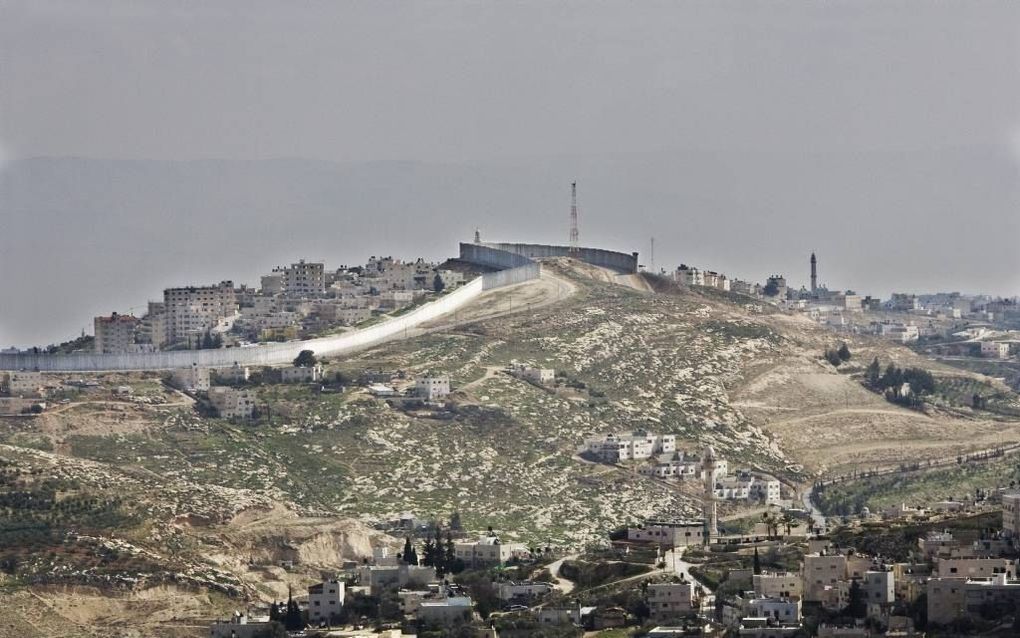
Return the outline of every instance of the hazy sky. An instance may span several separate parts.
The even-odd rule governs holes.
[[[886,295],[891,289],[960,289],[1001,294],[1020,294],[1018,163],[1020,159],[1020,3],[998,1],[634,2],[464,2],[102,1],[0,0],[0,157],[7,161],[40,156],[155,160],[305,158],[354,163],[399,159],[456,166],[543,166],[554,172],[541,180],[566,184],[592,165],[615,168],[598,174],[620,193],[641,193],[641,211],[611,209],[596,185],[585,190],[588,237],[627,243],[617,247],[644,251],[651,233],[660,238],[659,266],[686,261],[748,277],[802,265],[805,250],[826,244],[827,264],[842,263],[838,285]],[[37,235],[62,231],[30,226],[37,216],[7,192],[0,201],[0,321],[14,339],[41,338],[13,306],[39,286],[74,283],[44,264],[29,273],[13,261],[13,232],[30,242],[37,256],[48,251]],[[749,157],[791,168],[762,181]],[[755,238],[741,237],[741,216],[767,217],[770,230],[751,225]],[[726,234],[714,233],[702,215],[730,215]],[[494,205],[491,220],[475,209],[472,218],[498,227],[507,212]],[[612,225],[617,215],[641,220],[648,228]],[[691,171],[691,153],[707,153],[713,160]],[[422,246],[421,254],[450,253],[446,244]],[[389,228],[387,239],[406,247],[400,228]],[[357,215],[377,214],[369,197]],[[265,265],[249,256],[245,273]],[[31,286],[12,283],[11,275],[33,281]],[[158,292],[166,273],[148,286]],[[111,289],[110,305],[125,301]],[[602,216],[603,232],[589,232]],[[84,229],[83,250],[93,245]]]

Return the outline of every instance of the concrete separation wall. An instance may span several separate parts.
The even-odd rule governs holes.
[[[81,353],[58,355],[26,353],[0,353],[0,370],[17,370],[24,369],[60,372],[81,372],[127,370],[163,370],[189,367],[193,364],[204,367],[228,367],[236,363],[249,366],[279,365],[291,362],[303,350],[313,350],[317,356],[337,356],[373,346],[394,338],[400,338],[405,331],[459,309],[480,295],[484,290],[505,285],[497,272],[486,276],[491,278],[487,286],[483,277],[478,277],[457,289],[402,316],[393,318],[376,325],[334,336],[299,341],[242,348],[173,351],[149,353],[113,354]],[[514,284],[521,275],[506,275]]]
[[[514,268],[488,273],[482,276],[483,286],[483,290],[488,290],[516,284],[540,278],[541,274],[541,264],[534,262]]]
[[[638,253],[624,253],[600,249],[579,247],[576,255],[571,255],[569,246],[516,243],[483,243],[481,244],[461,244],[461,258],[467,261],[472,261],[473,254],[482,248],[508,253],[531,260],[546,258],[573,256],[583,262],[612,269],[622,273],[638,273]],[[467,245],[477,247],[466,256],[464,250]],[[495,265],[480,261],[476,261],[485,265]],[[493,253],[487,251],[485,258]]]

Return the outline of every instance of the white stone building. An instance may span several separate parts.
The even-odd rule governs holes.
[[[626,434],[620,434],[612,433],[606,436],[587,440],[585,444],[585,450],[600,461],[612,463],[623,461],[648,459],[655,454],[672,454],[676,452],[676,435],[666,434],[661,435],[638,431]]]
[[[473,617],[473,603],[470,597],[464,596],[458,596],[437,600],[424,600],[419,604],[417,616],[419,620],[429,623],[443,625],[463,621],[470,621]]]
[[[415,378],[415,395],[425,400],[430,401],[442,398],[450,394],[451,390],[450,385],[450,381],[448,376],[430,376],[426,375]]]
[[[234,388],[226,386],[213,386],[208,391],[209,400],[219,417],[227,419],[249,420],[253,418],[257,407],[256,394],[254,390],[249,388]]]
[[[281,380],[285,383],[301,383],[318,382],[323,379],[323,369],[321,365],[317,364],[316,365],[304,367],[296,366],[287,367],[281,369]]]
[[[310,623],[317,624],[323,621],[330,621],[339,615],[344,604],[345,596],[345,582],[336,580],[328,580],[308,587],[308,619]]]
[[[486,536],[470,542],[458,542],[454,544],[455,556],[469,565],[479,565],[502,564],[515,557],[524,558],[531,554],[525,544],[512,542],[503,543],[497,536]]]
[[[701,519],[657,520],[653,519],[645,522],[642,526],[627,529],[627,540],[638,542],[652,542],[664,547],[671,547],[695,545],[702,545],[705,540],[705,521]]]
[[[238,308],[234,286],[231,281],[223,281],[218,284],[209,286],[169,288],[164,290],[164,298],[166,343],[173,344],[187,342],[196,336],[220,327],[222,321],[235,316]]]

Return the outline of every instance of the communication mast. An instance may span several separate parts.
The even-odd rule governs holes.
[[[655,263],[655,240],[653,235],[650,240],[650,266],[649,271],[653,273],[653,274],[657,274]]]
[[[579,253],[578,238],[578,218],[576,181],[571,184],[571,209],[570,214],[571,218],[570,239],[570,244],[569,253],[574,254]]]

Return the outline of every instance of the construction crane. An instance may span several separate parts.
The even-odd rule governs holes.
[[[578,220],[577,197],[576,181],[571,184],[571,199],[570,222],[571,220],[569,250],[570,254],[575,255],[579,252],[578,237]]]

